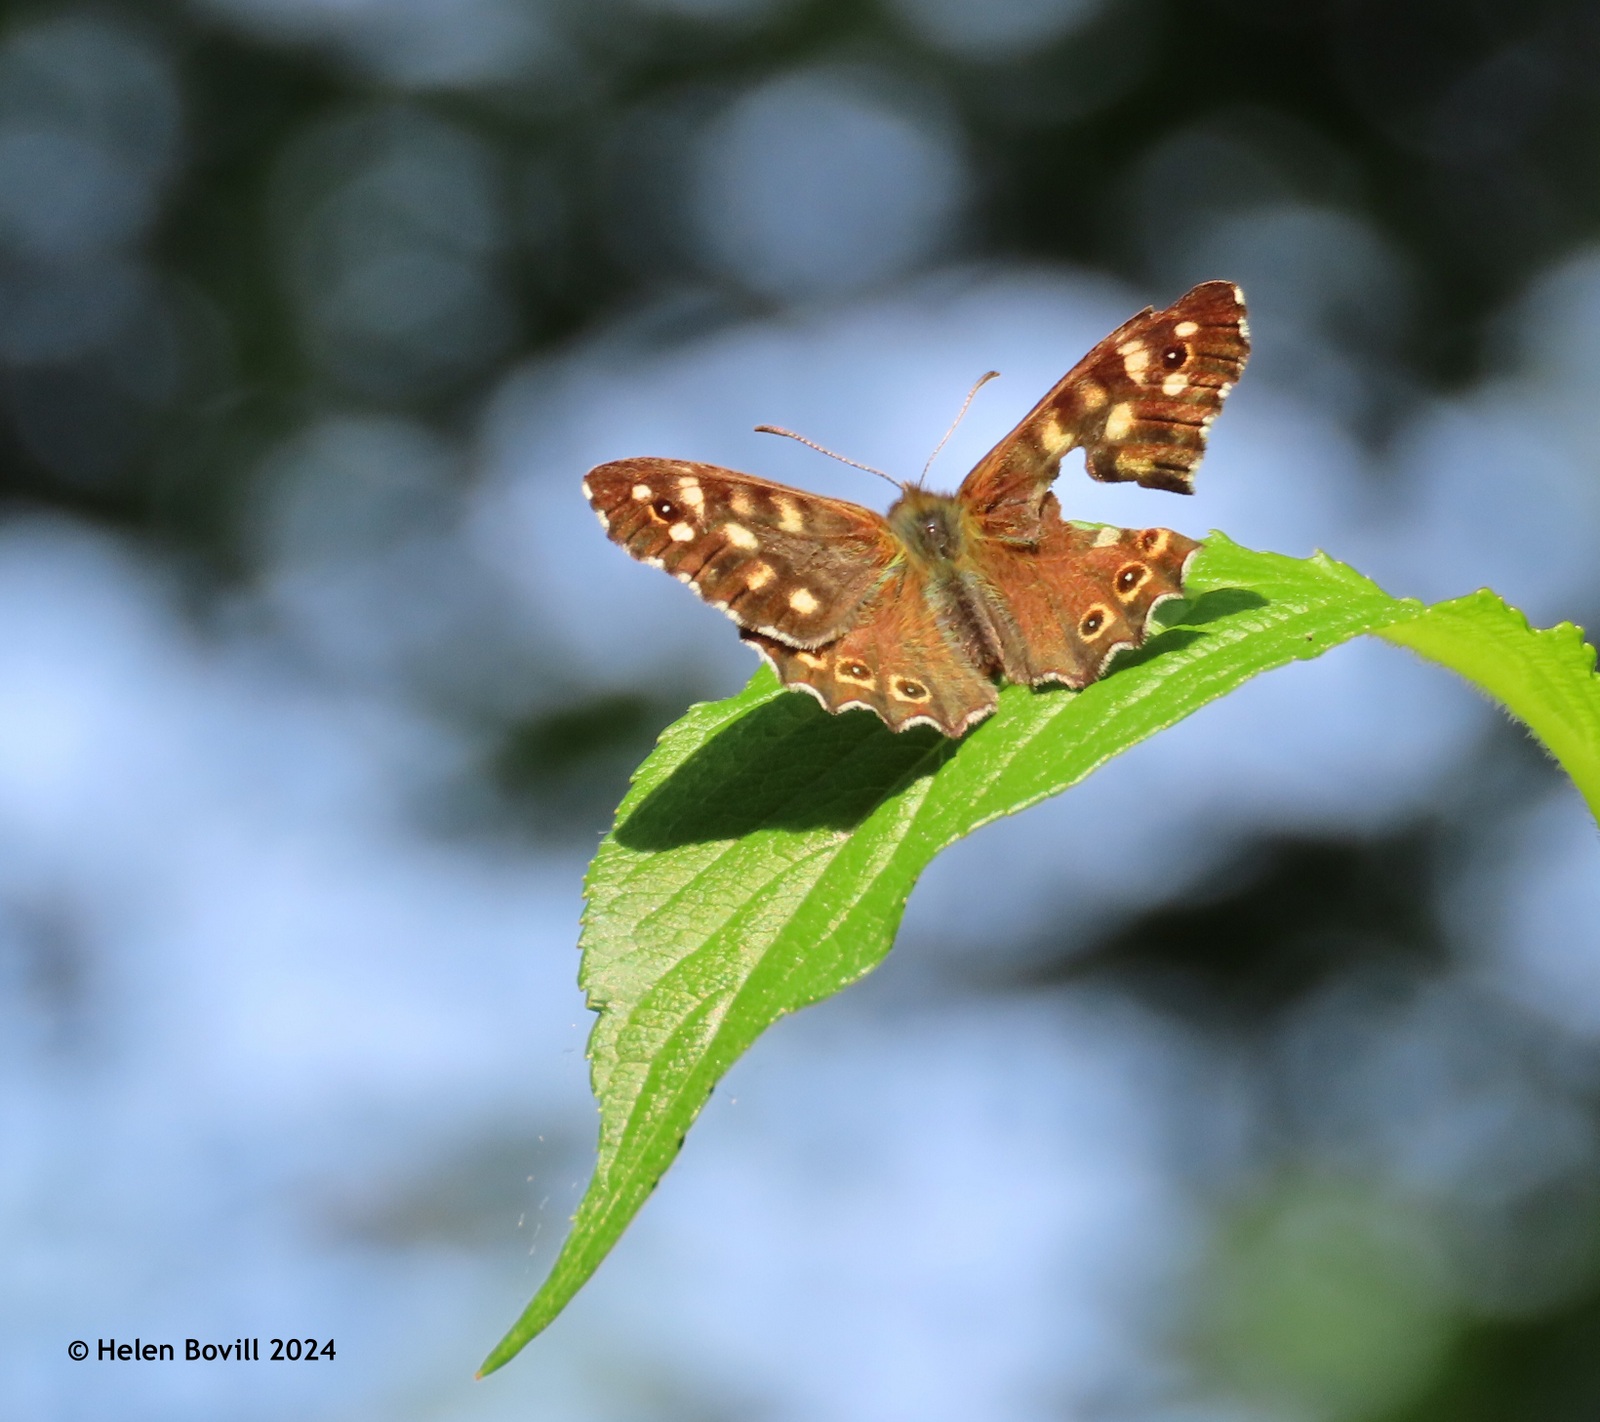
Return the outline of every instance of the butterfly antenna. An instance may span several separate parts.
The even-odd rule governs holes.
[[[926,476],[932,464],[960,424],[979,390],[991,380],[999,377],[999,372],[991,370],[985,373],[973,386],[967,395],[956,417],[929,457],[918,479],[919,485]]]
[[[823,446],[812,440],[792,431],[779,427],[762,424],[754,427],[755,431],[791,438],[821,453],[848,465],[877,475],[885,479],[899,489],[906,487],[883,471],[851,459]]]

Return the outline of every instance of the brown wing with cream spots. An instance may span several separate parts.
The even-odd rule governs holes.
[[[1243,297],[1231,282],[1213,281],[1197,286],[1159,313],[1147,308],[1097,344],[964,479],[959,495],[988,537],[1027,543],[1040,535],[1042,502],[1066,452],[1084,447],[1089,474],[1099,481],[1127,481],[1180,493],[1193,492],[1193,474],[1203,458],[1209,427],[1242,372],[1250,349]]]
[[[1150,629],[1151,614],[1162,602],[1181,595],[1186,567],[1200,544],[1182,534],[1163,528],[1136,530],[1065,523],[1058,518],[1053,497],[1048,501],[1045,536],[1033,549],[1019,549],[996,542],[985,545],[977,561],[985,581],[1000,595],[1019,633],[1027,665],[1007,668],[1008,678],[1034,685],[1056,681],[1080,689],[1103,675],[1114,651],[1142,645]]]
[[[873,710],[894,732],[926,723],[955,738],[989,715],[997,704],[997,688],[936,620],[920,574],[901,564],[861,609],[857,625],[834,641],[810,650],[791,647],[755,632],[741,634],[774,666],[784,685],[809,692],[831,713],[857,707]]]
[[[673,574],[742,627],[799,648],[815,648],[838,637],[856,618],[858,609],[883,579],[896,555],[896,545],[882,516],[866,508],[706,464],[637,457],[598,466],[587,475],[582,488],[610,538],[638,560]]]

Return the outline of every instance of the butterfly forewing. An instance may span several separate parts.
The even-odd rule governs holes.
[[[1136,317],[1100,344],[1081,365],[1085,381],[1103,382],[1109,393],[1102,416],[1088,424],[1079,438],[1086,448],[1089,474],[1105,482],[1133,481],[1147,487],[1192,493],[1194,472],[1203,457],[1209,429],[1228,394],[1241,375],[1249,353],[1248,328],[1239,289],[1227,282],[1210,282],[1194,288],[1169,309]]]
[[[1041,502],[1067,451],[1082,446],[1091,476],[1106,482],[1130,481],[1175,492],[1192,492],[1193,474],[1203,456],[1210,425],[1244,366],[1249,349],[1245,308],[1237,286],[1216,280],[1196,286],[1164,311],[1142,311],[1095,346],[1002,442],[972,470],[959,493],[988,536],[1029,544],[1039,535]]]
[[[860,604],[883,578],[895,555],[895,544],[881,515],[862,507],[710,465],[653,458],[635,458],[598,466],[585,477],[584,492],[610,537],[640,561],[673,574],[740,625],[797,647],[814,648],[833,640],[854,623]]]

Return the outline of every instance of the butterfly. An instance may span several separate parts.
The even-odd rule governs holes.
[[[730,616],[787,687],[809,693],[831,713],[865,707],[896,731],[923,724],[959,737],[997,708],[997,681],[1082,688],[1103,675],[1116,652],[1142,644],[1156,606],[1179,595],[1198,542],[1166,528],[1132,530],[1064,521],[1052,486],[1064,455],[1081,446],[1092,478],[1189,494],[1210,427],[1246,362],[1250,343],[1242,293],[1228,281],[1198,284],[1163,311],[1146,308],[1099,342],[947,496],[908,481],[887,514],[712,465],[660,458],[629,458],[594,467],[581,487],[609,537],[642,563],[665,570]]]

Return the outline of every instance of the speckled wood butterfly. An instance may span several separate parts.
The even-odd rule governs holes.
[[[632,458],[590,470],[582,488],[611,538],[638,560],[671,573],[730,616],[788,687],[809,692],[830,712],[865,707],[897,731],[923,723],[957,737],[996,709],[996,678],[1028,685],[1056,682],[1078,689],[1101,677],[1115,652],[1142,644],[1155,606],[1179,594],[1197,542],[1166,528],[1129,530],[1065,522],[1051,488],[1064,454],[1081,445],[1092,478],[1188,493],[1211,426],[1250,350],[1242,295],[1230,282],[1198,284],[1166,310],[1141,312],[1098,343],[964,479],[955,495],[936,494],[908,481],[887,514],[715,466],[657,458]]]

